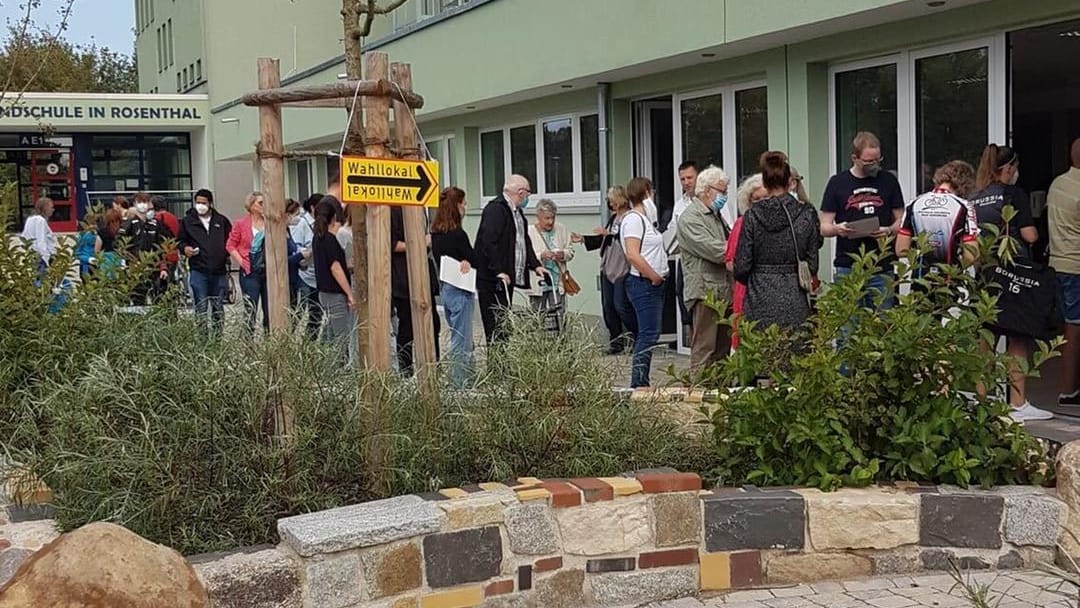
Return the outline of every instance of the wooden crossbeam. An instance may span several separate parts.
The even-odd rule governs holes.
[[[413,92],[399,88],[387,79],[376,79],[378,80],[343,81],[326,84],[257,90],[243,95],[241,100],[244,105],[253,106],[292,104],[303,102],[346,99],[350,106],[353,95],[364,97],[385,97],[403,102],[413,109],[422,108],[424,103],[423,97]],[[307,105],[307,107],[345,107],[337,105],[328,106],[316,105]]]

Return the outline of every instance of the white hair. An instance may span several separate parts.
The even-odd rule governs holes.
[[[763,182],[763,177],[761,173],[757,173],[746,178],[739,187],[737,191],[737,201],[739,213],[744,214],[748,211],[751,204],[751,199],[753,192],[759,188],[764,187]]]
[[[558,210],[555,202],[550,199],[546,198],[538,201],[535,212],[536,215],[545,214],[550,214],[553,216],[557,215]]]
[[[694,193],[696,197],[700,198],[702,194],[712,186],[719,190],[726,190],[730,180],[724,170],[713,165],[711,165],[698,174]]]
[[[529,188],[530,184],[527,178],[518,174],[512,174],[505,180],[503,188],[503,192],[511,192],[521,188]]]

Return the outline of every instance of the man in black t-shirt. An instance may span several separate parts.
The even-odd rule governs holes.
[[[822,204],[821,233],[823,237],[837,237],[834,264],[834,277],[839,278],[849,274],[853,262],[851,254],[858,254],[861,248],[871,252],[878,248],[877,238],[894,235],[900,227],[905,205],[898,179],[891,173],[881,169],[882,154],[880,141],[873,133],[859,132],[852,142],[852,167],[832,177],[826,187]],[[848,238],[853,231],[847,223],[867,218],[877,218],[880,228],[867,238]],[[890,255],[883,260],[876,275],[869,283],[870,288],[884,293],[886,278],[894,258]],[[869,295],[863,305],[869,305],[872,300]]]

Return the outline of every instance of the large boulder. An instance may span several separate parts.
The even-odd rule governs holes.
[[[209,600],[192,567],[174,550],[148,541],[120,526],[106,523],[94,523],[62,536],[47,545],[20,566],[12,579],[0,589],[0,608],[158,608],[164,606],[175,608],[208,608]]]
[[[1059,450],[1056,460],[1056,469],[1058,496],[1068,507],[1064,533],[1062,534],[1061,543],[1067,553],[1075,559],[1080,559],[1080,441],[1074,441],[1065,445]]]

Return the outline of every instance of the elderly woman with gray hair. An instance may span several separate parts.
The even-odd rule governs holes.
[[[556,306],[565,304],[566,292],[563,285],[563,278],[568,275],[566,264],[574,257],[570,233],[563,224],[556,222],[557,206],[552,200],[544,198],[538,202],[535,213],[535,223],[529,226],[529,237],[536,257],[547,271],[551,281],[549,286],[545,280],[538,281],[532,288],[529,295],[530,304],[534,310],[540,310],[544,303],[545,294],[552,293],[552,305]]]
[[[731,345],[728,327],[717,323],[717,314],[705,301],[710,294],[716,299],[730,303],[732,299],[732,276],[725,263],[730,230],[721,213],[727,202],[728,176],[721,168],[710,166],[698,174],[693,201],[678,219],[677,234],[685,274],[684,299],[692,315],[691,368],[697,370],[728,355]]]

